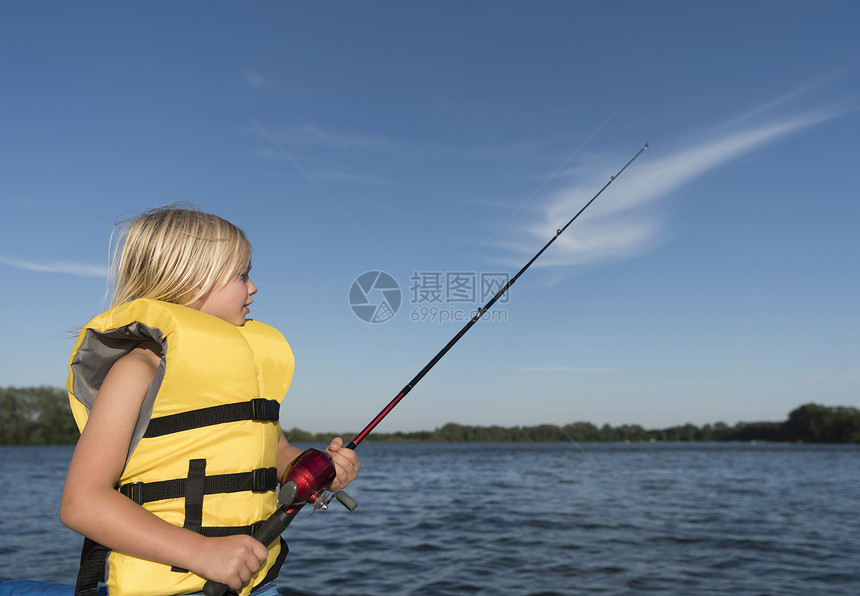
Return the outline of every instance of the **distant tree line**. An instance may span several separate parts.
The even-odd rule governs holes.
[[[79,433],[70,410],[67,392],[54,387],[40,387],[18,388],[12,387],[0,388],[0,445],[26,445],[71,444],[76,443]]]
[[[367,440],[377,442],[548,442],[632,441],[758,441],[828,443],[860,443],[860,410],[852,407],[826,406],[810,403],[793,410],[784,422],[741,422],[731,426],[721,422],[700,427],[690,424],[658,430],[647,430],[638,425],[598,426],[588,422],[576,422],[562,426],[548,424],[528,427],[470,426],[450,423],[431,431],[373,433]],[[79,434],[70,411],[66,391],[52,387],[8,388],[0,388],[0,445],[75,444]],[[348,439],[354,433],[313,433],[295,428],[285,432],[290,441],[296,443],[326,442],[336,434]]]

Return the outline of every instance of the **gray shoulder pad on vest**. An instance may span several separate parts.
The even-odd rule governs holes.
[[[139,322],[135,322],[126,326],[106,331],[87,330],[86,335],[71,366],[74,374],[72,388],[75,397],[90,410],[100,387],[111,367],[121,358],[133,350],[141,341],[152,339],[162,345],[162,359],[153,381],[150,385],[140,409],[140,413],[130,442],[127,461],[145,432],[150,420],[154,402],[164,376],[165,368],[165,354],[167,350],[167,343],[160,329],[151,327]]]

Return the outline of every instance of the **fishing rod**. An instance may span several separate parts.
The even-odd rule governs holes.
[[[648,148],[648,144],[646,143],[588,202],[561,228],[557,229],[556,233],[509,281],[482,307],[477,310],[474,315],[463,327],[394,398],[379,413],[346,447],[355,449],[366,437],[414,387],[469,330],[507,291],[517,280],[549,247],[600,195],[638,156]]]
[[[314,510],[325,509],[334,497],[352,512],[358,504],[343,491],[331,493],[327,490],[336,477],[330,455],[324,451],[311,448],[306,450],[290,464],[278,496],[281,507],[265,521],[252,536],[267,546],[280,536],[304,505],[312,502]],[[557,229],[555,235],[482,307],[477,310],[474,315],[460,330],[400,391],[345,447],[354,450],[445,355],[482,317],[510,288],[517,280],[549,247],[614,181],[623,172],[650,146],[646,142],[641,149],[561,228]],[[221,596],[229,591],[226,585],[210,581],[204,585],[205,596]]]

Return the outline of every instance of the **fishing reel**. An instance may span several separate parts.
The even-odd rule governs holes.
[[[337,491],[333,493],[327,490],[336,477],[336,473],[330,456],[327,452],[312,448],[308,448],[291,463],[284,476],[284,480],[278,498],[282,506],[286,508],[300,507],[308,503],[312,504],[314,510],[312,514],[318,510],[327,510],[329,504],[334,497],[350,511],[355,511],[357,504],[345,491]]]

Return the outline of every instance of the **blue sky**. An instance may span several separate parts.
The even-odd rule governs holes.
[[[251,315],[282,329],[297,355],[297,372],[282,415],[283,426],[346,432],[360,430],[463,325],[457,319],[484,302],[453,293],[428,302],[429,279],[473,279],[517,271],[647,141],[650,146],[516,284],[494,318],[476,325],[384,422],[380,431],[431,429],[448,422],[505,426],[584,421],[657,426],[782,419],[803,402],[860,407],[860,233],[856,176],[860,122],[860,5],[854,2],[611,2],[136,3],[5,3],[0,11],[2,64],[0,268],[7,325],[0,363],[0,386],[63,385],[72,331],[100,310],[113,223],[155,205],[185,200],[240,224],[255,244],[253,279],[260,288]],[[385,323],[368,324],[354,315],[348,300],[351,282],[366,271],[384,271],[396,279],[403,295],[398,313]]]

